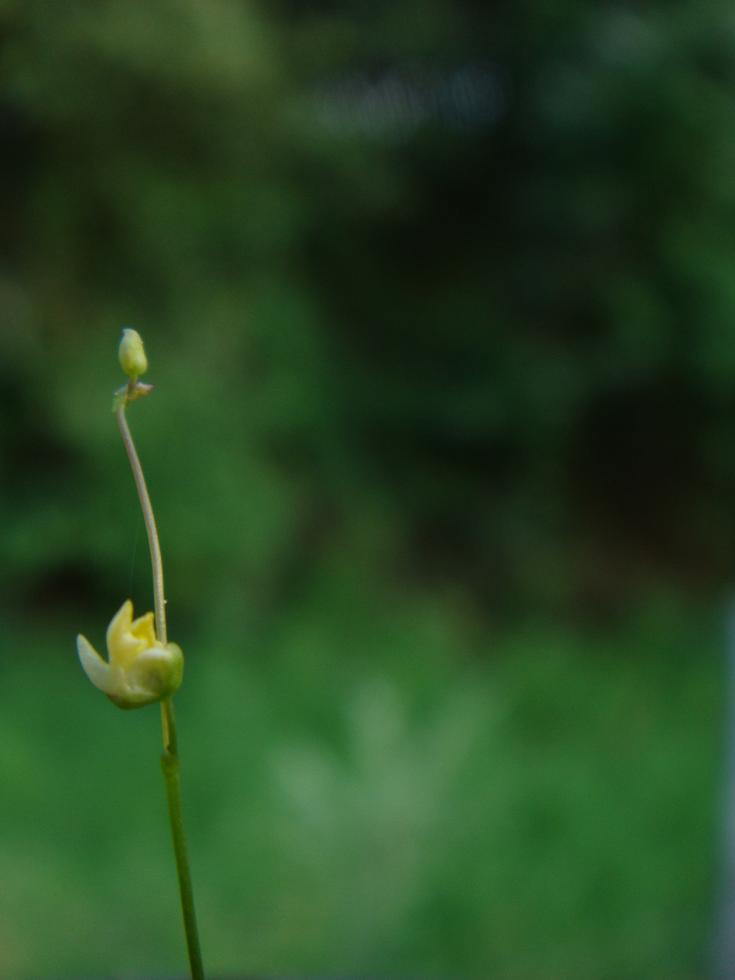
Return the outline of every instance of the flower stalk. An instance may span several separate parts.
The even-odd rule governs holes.
[[[77,650],[81,665],[91,682],[121,708],[134,709],[156,702],[160,703],[163,746],[161,764],[165,783],[185,934],[192,980],[205,980],[196,919],[192,884],[183,822],[178,745],[172,696],[181,684],[183,673],[183,653],[176,644],[168,642],[162,555],[155,518],[143,470],[126,417],[128,403],[150,394],[154,387],[138,380],[149,368],[143,342],[136,330],[125,328],[118,352],[120,364],[129,382],[115,393],[113,410],[132,471],[144,519],[149,545],[153,580],[154,610],[134,619],[132,601],[126,600],[113,618],[107,630],[108,660],[104,659],[83,635],[77,636]]]
[[[192,884],[183,819],[180,774],[180,763],[174,709],[171,697],[167,696],[160,701],[163,747],[161,763],[165,784],[181,902],[182,913],[192,980],[205,980],[197,926]],[[126,417],[127,403],[151,391],[150,386],[142,386],[131,373],[130,382],[116,397],[114,408],[117,423],[131,467],[142,511],[149,544],[153,581],[155,623],[158,641],[165,646],[167,641],[166,605],[162,557],[156,522],[143,470]]]

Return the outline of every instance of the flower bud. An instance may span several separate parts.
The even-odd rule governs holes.
[[[111,621],[107,633],[108,661],[104,660],[83,635],[77,636],[77,650],[82,667],[93,684],[101,690],[120,708],[128,709],[140,707],[170,697],[180,686],[183,675],[183,653],[175,643],[162,644],[156,639],[152,612],[133,620],[133,603],[128,599]]]
[[[118,355],[121,366],[124,372],[133,383],[148,370],[148,363],[142,339],[139,333],[131,328],[124,328],[122,337],[119,347]]]

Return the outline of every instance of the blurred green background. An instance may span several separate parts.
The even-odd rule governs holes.
[[[215,974],[500,978],[510,980],[695,980],[709,971],[720,869],[725,617],[735,550],[735,16],[726,3],[476,3],[469,0],[277,1],[0,0],[0,513],[0,977],[170,976],[185,966],[160,773],[158,710],[118,713],[82,676],[73,643],[80,630],[101,647],[107,622],[128,595],[141,611],[152,606],[147,548],[133,484],[110,410],[120,327],[134,325],[145,338],[156,394],[129,410],[158,516],[166,566],[171,635],[187,653],[187,678],[177,699],[189,833],[205,960]]]

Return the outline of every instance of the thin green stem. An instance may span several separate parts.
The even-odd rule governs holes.
[[[175,856],[186,940],[192,980],[204,980],[204,972],[196,919],[193,891],[183,819],[180,778],[180,765],[176,741],[176,731],[173,704],[170,698],[161,702],[161,710],[164,739],[164,751],[161,757],[161,764],[166,786],[170,823]]]
[[[155,518],[142,467],[125,414],[125,400],[122,399],[115,412],[117,422],[131,467],[143,514],[149,545],[152,569],[155,616],[157,637],[161,643],[167,644],[166,603],[164,592],[164,583],[162,557]]]
[[[161,764],[165,782],[185,933],[192,980],[205,980],[195,910],[192,884],[183,819],[180,777],[180,764],[173,701],[168,697],[160,703],[163,745]],[[166,604],[161,551],[154,514],[143,471],[125,414],[126,398],[121,398],[115,412],[117,422],[131,467],[142,510],[149,543],[153,580],[154,604],[157,637],[164,645],[167,641]]]

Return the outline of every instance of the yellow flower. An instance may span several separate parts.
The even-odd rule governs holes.
[[[119,359],[122,369],[132,382],[136,382],[139,376],[143,375],[148,370],[148,363],[144,348],[143,340],[138,332],[131,328],[124,328],[118,352]]]
[[[82,667],[93,684],[105,693],[120,708],[135,708],[161,700],[173,694],[180,686],[183,674],[183,653],[175,643],[162,644],[156,639],[153,615],[151,611],[133,621],[133,604],[127,599],[110,623],[107,632],[108,661],[104,660],[83,635],[77,636],[77,650]]]

